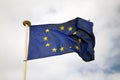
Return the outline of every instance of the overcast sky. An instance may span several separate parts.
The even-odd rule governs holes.
[[[95,56],[95,60],[91,62],[85,62],[75,53],[68,54],[60,56],[53,57],[28,61],[27,66],[27,80],[119,80],[120,78],[120,0],[0,0],[0,80],[22,80],[23,78],[23,66],[24,46],[25,28],[22,24],[23,20],[27,19],[30,20],[33,25],[51,23],[58,23],[65,22],[71,19],[78,17],[84,18],[84,19],[92,21],[94,24],[94,32],[96,37]]]

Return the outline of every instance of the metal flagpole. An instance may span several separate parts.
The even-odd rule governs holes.
[[[28,49],[28,32],[30,31],[28,31],[31,24],[31,22],[27,20],[25,20],[24,22],[23,20],[23,25],[24,25],[26,29],[25,32],[25,38],[24,51],[24,55],[23,68],[23,80],[26,80],[26,76],[27,66],[27,61]]]

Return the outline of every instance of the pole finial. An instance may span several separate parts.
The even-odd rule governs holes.
[[[31,26],[31,22],[27,20],[25,20],[24,22],[23,20],[23,25],[26,26]]]

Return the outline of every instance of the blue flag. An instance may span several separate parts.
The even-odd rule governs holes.
[[[94,60],[94,54],[95,38],[93,32],[93,23],[83,19],[77,17],[77,18],[74,19],[64,23],[58,24],[52,24],[38,25],[34,25],[30,26],[30,36],[29,40],[28,55],[27,59],[30,60],[39,58],[43,58],[53,56],[60,55],[72,52],[76,52],[84,61],[89,61]]]

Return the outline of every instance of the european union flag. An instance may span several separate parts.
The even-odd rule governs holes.
[[[72,52],[76,52],[84,61],[89,61],[94,60],[94,54],[95,38],[93,32],[93,23],[83,19],[77,17],[77,18],[74,19],[64,23],[58,24],[52,24],[38,25],[34,25],[30,26],[30,37],[29,42],[28,55],[27,59],[29,60],[34,59],[48,57],[53,56],[60,55]]]

